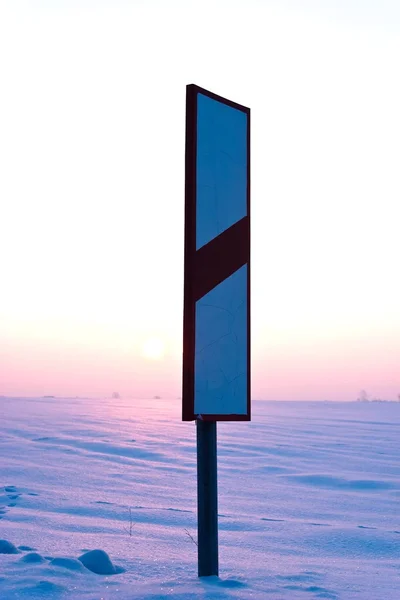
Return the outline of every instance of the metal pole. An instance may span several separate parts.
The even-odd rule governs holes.
[[[210,421],[204,421],[199,419],[196,421],[197,427],[197,475],[198,497],[198,577],[218,575],[218,522],[217,499],[217,445],[216,422]]]

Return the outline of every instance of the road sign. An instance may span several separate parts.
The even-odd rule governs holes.
[[[186,171],[185,194],[185,268],[182,420],[200,419],[204,421],[231,420],[250,421],[250,109],[194,85],[188,85],[186,107]]]
[[[188,85],[187,89],[186,112],[185,248],[183,375],[183,395],[182,416],[185,421],[196,419],[197,439],[198,539],[198,576],[218,575],[217,446],[216,420],[250,420],[250,110],[194,85]]]

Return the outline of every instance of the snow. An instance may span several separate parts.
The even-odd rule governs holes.
[[[238,599],[272,600],[345,599],[383,600],[397,598],[400,579],[400,403],[292,403],[254,402],[252,423],[218,423],[220,577],[198,579],[196,537],[196,460],[194,423],[181,423],[179,400],[22,399],[0,398],[0,596],[1,600],[77,598],[85,600]]]
[[[18,554],[19,550],[15,547],[16,546],[7,540],[0,540],[0,554]]]
[[[124,569],[114,566],[108,554],[104,550],[96,549],[84,553],[79,557],[79,561],[89,570],[100,575],[113,575],[120,572],[123,572]],[[67,559],[58,559],[58,565],[63,560],[62,566],[66,566],[67,568],[71,568],[71,562],[66,563]],[[57,559],[53,559],[52,564],[54,564]]]

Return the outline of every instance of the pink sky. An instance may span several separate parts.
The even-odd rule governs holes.
[[[192,7],[173,2],[157,4],[157,16],[148,4],[116,1],[109,7],[88,0],[84,7],[61,0],[55,4],[27,5],[20,10],[11,2],[0,7],[0,53],[8,58],[2,72],[3,92],[0,120],[1,197],[0,395],[109,395],[115,390],[124,395],[180,396],[183,268],[184,138],[185,85],[193,82],[252,108],[252,253],[253,397],[277,400],[354,400],[362,388],[372,395],[394,400],[400,392],[400,293],[398,232],[400,107],[400,83],[397,77],[400,37],[389,6],[361,7],[359,2],[338,3],[334,15],[305,3],[247,0],[246,11],[229,2],[230,26],[226,28],[226,3],[203,3],[196,13],[197,29],[181,27],[193,21]],[[144,357],[146,344],[155,337],[164,349],[159,360]],[[202,42],[204,29],[208,30],[206,47]]]
[[[25,346],[11,345],[0,350],[2,369],[0,376],[0,394],[25,396],[50,394],[70,396],[83,395],[105,397],[117,390],[123,396],[150,397],[157,394],[166,397],[180,397],[181,363],[180,356],[168,354],[159,360],[151,360],[133,353],[122,353],[119,349],[96,348],[75,344],[67,347],[60,341],[56,344],[47,345],[31,344],[25,340]],[[365,389],[370,395],[394,400],[400,392],[398,377],[399,344],[391,346],[386,339],[376,340],[375,352],[366,345],[362,347],[346,344],[344,340],[336,343],[326,343],[302,348],[296,343],[285,349],[267,347],[254,356],[252,377],[253,397],[262,399],[283,400],[355,400],[361,389]]]

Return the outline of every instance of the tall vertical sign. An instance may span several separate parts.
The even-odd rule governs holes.
[[[250,109],[194,85],[188,85],[186,103],[185,245],[183,372],[182,418],[186,421],[197,420],[199,576],[218,574],[217,481],[216,456],[216,421],[221,420],[250,420],[250,163]]]

